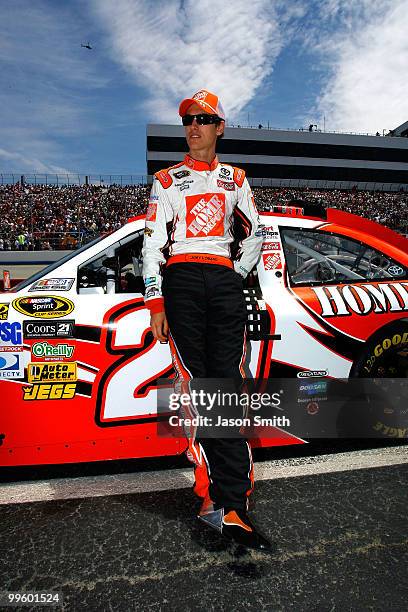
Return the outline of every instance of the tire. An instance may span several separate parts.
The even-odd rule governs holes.
[[[350,375],[350,396],[340,413],[338,422],[341,437],[369,437],[381,439],[400,438],[408,438],[408,384],[406,380],[408,376],[408,319],[400,319],[385,326],[373,334],[366,343],[364,349],[353,365]]]
[[[362,352],[353,365],[350,373],[350,377],[367,378],[408,378],[408,319],[400,319],[385,326],[376,332],[368,339]]]

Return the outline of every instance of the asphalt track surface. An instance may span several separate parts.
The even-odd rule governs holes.
[[[257,453],[256,471],[260,475],[252,501],[251,516],[276,544],[277,550],[271,555],[242,549],[220,538],[218,534],[198,522],[194,515],[198,507],[189,483],[184,481],[187,466],[181,459],[151,462],[113,462],[101,465],[67,466],[52,469],[48,467],[1,471],[0,504],[1,534],[0,590],[63,591],[64,606],[53,608],[27,606],[13,609],[60,609],[78,611],[182,610],[352,611],[407,610],[408,522],[408,447],[401,445],[371,450],[369,443],[314,449],[270,449]],[[119,487],[133,480],[145,483],[145,488],[124,489]],[[54,499],[50,500],[47,485],[53,484]],[[95,493],[95,483],[107,488]]]

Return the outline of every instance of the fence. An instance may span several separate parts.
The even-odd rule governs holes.
[[[110,186],[108,185],[128,186],[144,184],[150,183],[148,175],[136,175],[108,174],[54,174],[50,173],[45,174],[37,173],[32,174],[10,173],[0,173],[0,185],[7,185],[19,183],[23,184],[36,185],[68,186],[83,185]]]
[[[47,185],[56,187],[93,185],[98,186],[126,186],[149,185],[152,181],[152,175],[96,174],[92,175],[72,174],[42,174],[0,173],[0,185],[9,185],[17,183],[31,185]],[[328,189],[347,190],[356,189],[364,191],[388,191],[393,192],[408,191],[408,183],[361,182],[357,183],[350,181],[339,181],[296,179],[264,178],[254,178],[248,177],[249,183],[255,187],[276,187],[322,189]]]

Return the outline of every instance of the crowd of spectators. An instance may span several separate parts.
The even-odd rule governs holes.
[[[95,237],[119,228],[131,217],[142,214],[146,211],[150,187],[146,185],[119,186],[115,185],[105,186],[85,185],[63,186],[16,184],[12,185],[0,185],[0,250],[29,250],[74,249]],[[259,211],[269,211],[273,205],[288,205],[294,200],[304,200],[318,203],[326,207],[336,207],[379,222],[404,234],[408,233],[408,193],[374,192],[351,190],[319,190],[308,188],[254,187],[254,196]]]

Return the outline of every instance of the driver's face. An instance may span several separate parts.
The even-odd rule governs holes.
[[[223,121],[219,124],[199,125],[195,119],[191,126],[185,126],[186,139],[191,152],[198,150],[209,149],[215,148],[217,137],[224,132],[224,123]],[[206,114],[204,110],[198,105],[194,103],[188,108],[187,113],[193,115],[202,114]]]

